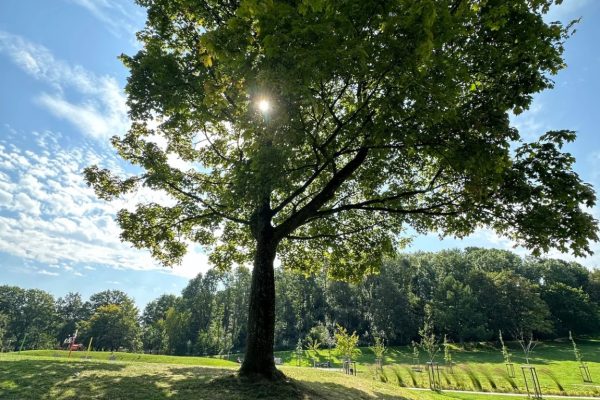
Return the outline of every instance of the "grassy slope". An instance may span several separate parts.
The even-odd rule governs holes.
[[[469,369],[484,391],[496,391],[505,392],[514,391],[506,377],[506,370],[500,350],[487,346],[479,346],[468,351],[456,349],[452,352],[452,361],[458,364],[454,369],[455,374],[441,374],[442,385],[447,388],[455,389],[480,390],[467,373]],[[583,384],[578,365],[575,361],[570,343],[547,342],[537,345],[530,361],[536,368],[543,392],[549,394],[563,394],[550,375],[554,375],[568,394],[594,396],[600,395],[600,384]],[[385,359],[385,375],[390,382],[397,383],[396,371],[405,383],[410,385],[412,380],[407,368],[412,362],[412,349],[405,347],[388,348]],[[600,382],[600,340],[590,340],[577,343],[589,367],[591,375],[595,382]],[[358,372],[373,376],[374,356],[369,349],[363,348],[360,355],[356,357]],[[525,361],[517,344],[509,344],[513,357],[514,367],[517,374],[515,381],[522,392],[525,388],[523,376],[520,367]],[[298,365],[293,352],[277,352],[277,356],[281,357],[285,365]],[[419,387],[427,387],[427,373],[415,373],[415,378]],[[328,351],[319,351],[317,358],[321,361],[328,360]],[[300,364],[307,366],[311,363],[307,356]],[[443,356],[441,352],[436,359],[443,365]],[[340,361],[333,355],[334,366]],[[425,361],[425,354],[421,353],[421,361]],[[486,375],[490,376],[495,388],[491,384]]]
[[[132,353],[114,353],[115,361],[171,364],[211,366],[218,367],[236,367],[238,363],[213,357],[188,357],[161,355],[140,354]],[[90,357],[93,360],[109,361],[109,359],[113,353],[107,352],[89,352],[83,351],[75,352],[71,352],[72,360],[79,360],[86,357]],[[33,356],[48,357],[58,359],[67,358],[69,351],[45,350],[31,350],[29,351],[24,351],[20,354]]]
[[[230,399],[234,400],[271,399],[329,399],[333,400],[352,399],[412,399],[439,400],[455,398],[476,399],[480,396],[452,395],[448,396],[426,392],[414,392],[367,378],[346,376],[336,371],[325,372],[306,368],[282,367],[290,381],[276,384],[264,382],[241,382],[235,375],[235,369],[136,362],[114,362],[47,357],[3,354],[0,359],[0,399],[123,399],[132,400],[175,399],[179,400],[192,399]],[[489,400],[499,400],[494,397],[485,397]]]
[[[2,391],[19,399],[31,390],[41,398],[77,398],[93,390],[111,398],[218,398],[252,399],[273,391],[272,387],[253,387],[247,390],[230,376],[238,365],[231,361],[205,357],[181,357],[116,353],[117,362],[107,362],[110,353],[92,352],[93,360],[80,360],[87,353],[73,352],[71,363],[66,358],[66,352],[46,351],[28,351],[20,355],[0,355],[0,398],[5,398]],[[291,367],[297,363],[291,352],[278,352],[278,356],[283,358],[285,373],[297,381],[298,385],[279,386],[275,391],[291,398],[329,398],[333,399],[352,398],[432,398],[479,398],[474,395],[449,394],[442,397],[436,397],[428,393],[408,391],[399,387],[395,371],[409,385],[411,381],[407,366],[411,361],[410,348],[392,348],[387,352],[385,375],[389,383],[381,383],[381,375],[374,374],[372,353],[367,349],[361,349],[362,353],[357,359],[359,378],[347,377],[333,370],[328,371]],[[583,385],[569,343],[544,343],[537,347],[532,361],[537,367],[544,393],[564,394],[544,371],[549,370],[556,376],[570,395],[600,395],[600,385]],[[509,391],[510,387],[506,379],[501,355],[497,349],[481,347],[470,351],[455,351],[452,358],[459,364],[453,375],[447,374],[449,385],[442,374],[442,380],[445,388],[478,389],[461,366],[468,365],[486,392],[493,388],[483,372],[487,370],[497,388],[492,391]],[[579,346],[589,364],[592,377],[600,381],[600,341],[581,342]],[[514,360],[518,375],[516,381],[521,391],[524,387],[519,365],[523,360],[518,356],[517,349],[513,348]],[[425,373],[416,373],[417,386],[426,387],[428,382]],[[37,369],[47,370],[50,381],[38,380]],[[132,386],[143,385],[140,397],[131,397]],[[318,357],[324,361],[328,356],[328,351],[321,351]],[[224,367],[221,369],[189,368],[193,366]],[[207,393],[206,397],[190,396],[197,391]],[[34,390],[37,384],[39,391]]]

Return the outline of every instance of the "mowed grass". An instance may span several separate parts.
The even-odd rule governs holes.
[[[410,368],[412,357],[410,348],[390,348],[385,359],[384,374],[377,373],[374,368],[374,356],[369,349],[363,348],[357,359],[358,377],[346,376],[337,369],[322,370],[308,367],[309,361],[307,356],[302,362],[306,367],[295,367],[297,362],[291,352],[277,352],[285,364],[280,368],[291,380],[274,384],[266,382],[246,382],[236,377],[235,372],[239,366],[236,362],[210,357],[185,357],[120,353],[115,353],[116,360],[110,361],[110,352],[89,352],[90,359],[84,359],[88,352],[73,352],[70,359],[65,358],[69,352],[55,351],[25,351],[20,354],[12,353],[0,354],[0,399],[83,399],[92,398],[105,399],[305,399],[485,399],[489,400],[523,398],[447,392],[438,394],[427,391],[416,391],[402,386],[413,386]],[[517,390],[513,389],[507,379],[501,353],[496,349],[480,345],[469,350],[454,349],[453,358],[456,364],[453,375],[443,370],[441,374],[442,386],[446,389],[479,390],[490,392],[524,392],[525,388],[520,366],[523,361],[513,344]],[[583,383],[569,343],[548,342],[538,345],[531,361],[536,366],[544,394],[600,396],[600,385]],[[579,345],[589,366],[592,377],[600,383],[600,341],[582,341]],[[418,387],[428,387],[427,373],[412,373]],[[315,356],[321,361],[328,359],[328,351],[324,349]],[[559,389],[549,374],[559,381],[564,390]],[[332,353],[332,362],[339,362]]]
[[[440,378],[443,389],[471,390],[493,392],[525,393],[525,383],[521,367],[525,362],[522,351],[517,343],[509,343],[516,376],[513,382],[508,378],[503,358],[499,349],[485,344],[470,345],[468,349],[452,347],[453,373],[444,368],[443,351],[438,352],[437,359],[440,365]],[[600,396],[600,340],[580,340],[578,345],[595,383],[584,383],[581,376],[579,365],[575,360],[570,342],[547,342],[539,343],[531,355],[530,362],[536,369],[543,394],[596,396]],[[387,350],[384,360],[384,374],[376,373],[374,366],[374,355],[370,349],[362,348],[356,358],[358,373],[378,380],[387,380],[388,384],[412,386],[424,388],[429,386],[427,375],[425,371],[414,373],[410,371],[412,362],[412,347],[394,347]],[[311,351],[299,363],[302,367],[312,365],[312,359],[322,362],[330,359],[329,350],[321,350],[316,354]],[[298,365],[298,361],[294,353],[290,352],[277,352],[276,356],[281,357],[285,365]],[[340,361],[332,350],[331,357],[334,366],[340,366]],[[422,368],[427,357],[422,351],[420,357]]]
[[[426,392],[414,392],[360,377],[351,377],[336,371],[327,372],[306,368],[282,367],[283,371],[290,378],[284,382],[273,383],[265,381],[253,382],[242,380],[236,376],[234,368],[192,366],[125,361],[86,360],[12,354],[2,354],[0,361],[0,399],[142,399],[146,400],[159,399],[211,399],[253,400],[258,399],[330,399],[334,400],[359,399],[447,399],[447,396]]]
[[[113,356],[115,361],[153,363],[170,364],[195,365],[221,367],[235,367],[239,364],[235,362],[216,357],[195,357],[191,356],[187,357],[177,356],[117,352],[113,353],[109,352],[91,351],[92,352],[82,351],[72,351],[70,357],[73,360],[79,360],[88,358],[92,360],[109,361]],[[29,356],[48,357],[60,359],[69,357],[69,351],[59,350],[31,350],[22,352],[19,354]]]

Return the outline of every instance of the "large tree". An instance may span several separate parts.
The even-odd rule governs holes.
[[[549,75],[563,68],[562,50],[570,28],[542,19],[553,0],[136,0],[148,10],[146,27],[137,34],[143,46],[136,55],[121,57],[131,74],[126,87],[132,125],[128,133],[111,141],[122,157],[140,168],[136,176],[119,176],[96,165],[86,170],[86,178],[101,198],[110,199],[142,185],[169,195],[173,202],[151,202],[118,213],[123,239],[145,249],[165,265],[178,264],[191,241],[205,246],[216,266],[253,261],[246,355],[240,372],[278,377],[273,360],[274,302],[274,261],[277,256],[286,267],[312,272],[325,266],[332,277],[356,280],[378,268],[384,254],[405,243],[402,234],[408,226],[421,233],[432,231],[462,237],[485,225],[537,253],[552,247],[582,255],[589,253],[589,242],[597,238],[596,222],[581,206],[594,206],[595,192],[572,171],[574,158],[561,148],[575,138],[573,131],[550,131],[534,143],[523,143],[517,130],[509,124],[509,114],[527,110],[534,93],[553,86]]]

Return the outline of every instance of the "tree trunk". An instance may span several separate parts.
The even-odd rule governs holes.
[[[252,277],[248,319],[248,332],[245,357],[240,370],[240,375],[251,376],[257,375],[273,380],[284,376],[275,368],[273,351],[274,339],[275,313],[275,300],[274,261],[278,242],[269,234],[263,234],[258,237]]]

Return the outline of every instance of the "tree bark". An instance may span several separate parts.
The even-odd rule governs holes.
[[[274,262],[278,241],[272,236],[272,229],[267,229],[257,236],[257,245],[252,276],[248,321],[248,332],[245,356],[240,371],[240,375],[251,376],[260,376],[272,380],[283,377],[282,373],[275,367],[273,351],[275,318],[275,299]]]

